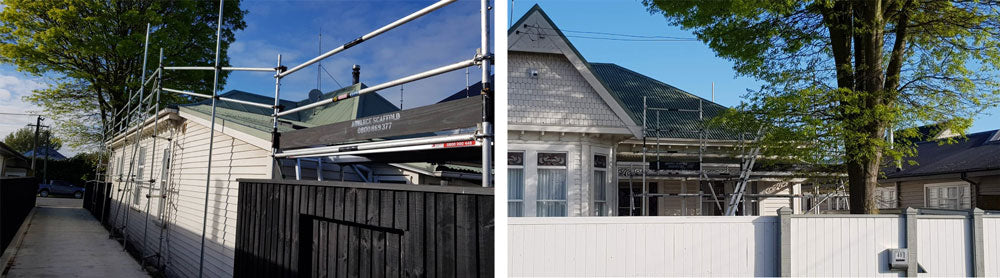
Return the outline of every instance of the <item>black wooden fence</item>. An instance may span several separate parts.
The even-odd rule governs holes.
[[[235,267],[234,275],[238,277],[450,277],[493,277],[494,230],[493,189],[486,188],[335,182],[270,180],[240,180]]]
[[[105,221],[110,209],[111,187],[111,183],[95,181],[89,181],[85,183],[85,191],[83,201],[83,207],[91,213],[94,217],[100,221]]]
[[[28,214],[35,205],[35,200],[38,188],[39,180],[33,177],[21,178],[10,178],[0,177],[0,244],[0,253],[2,253],[7,247],[24,221]]]

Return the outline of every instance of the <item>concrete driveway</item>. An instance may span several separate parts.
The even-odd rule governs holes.
[[[108,237],[108,233],[82,206],[82,200],[72,198],[38,197],[34,215],[26,225],[30,225],[6,275],[8,277],[149,277],[140,267],[136,260],[123,251],[121,245]]]

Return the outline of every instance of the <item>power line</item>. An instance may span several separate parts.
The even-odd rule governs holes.
[[[598,35],[624,37],[626,38],[615,38],[574,35],[566,35],[566,37],[570,37],[590,39],[618,40],[623,41],[695,41],[699,40],[695,38],[670,36],[652,35],[642,35],[604,32],[584,31],[565,29],[559,29],[557,30],[566,33],[572,33]],[[542,29],[555,31],[558,29],[537,26],[526,25],[524,26],[538,29]]]
[[[323,70],[326,74],[338,84],[339,88],[343,88],[343,87],[335,77],[327,71],[325,67],[320,66],[319,68]]]
[[[15,115],[32,116],[47,116],[43,114],[19,113],[1,112],[0,113],[0,114],[7,115]]]

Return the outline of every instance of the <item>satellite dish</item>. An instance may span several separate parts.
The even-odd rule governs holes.
[[[316,89],[311,89],[313,90],[309,91],[308,95],[310,102],[310,103],[318,101],[322,97],[323,93],[320,90]]]

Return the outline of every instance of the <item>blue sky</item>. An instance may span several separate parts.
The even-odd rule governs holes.
[[[319,55],[319,34],[322,33],[322,51],[325,52],[429,5],[435,1],[244,1],[241,7],[249,12],[245,18],[248,27],[237,34],[236,41],[230,48],[231,63],[235,66],[258,67],[275,67],[277,54],[282,54],[283,63],[290,68]],[[456,62],[473,58],[480,43],[479,3],[475,1],[459,1],[324,60],[322,65],[328,72],[319,72],[321,87],[324,92],[349,85],[351,81],[351,66],[358,63],[361,67],[361,81],[370,86]],[[403,107],[410,108],[432,104],[466,87],[466,75],[464,70],[454,72],[404,85]],[[306,98],[308,91],[317,87],[318,66],[313,65],[282,79],[281,99],[300,100]],[[236,72],[232,74],[223,91],[235,89],[271,96],[274,92],[274,80],[271,73]],[[378,92],[398,107],[400,100],[399,86]],[[481,70],[470,67],[470,84],[480,80]]]
[[[750,77],[737,76],[732,62],[715,56],[714,52],[700,41],[643,42],[602,40],[572,37],[568,38],[589,62],[615,63],[710,100],[713,81],[715,85],[715,102],[731,107],[739,104],[742,97],[747,91],[759,88],[761,83]],[[567,30],[655,36],[694,37],[691,32],[669,25],[661,15],[651,15],[638,0],[599,1],[593,0],[568,1],[564,0],[508,0],[510,25],[537,3],[548,14],[560,29]],[[977,117],[969,133],[1000,128],[1000,111],[994,109],[991,114]]]
[[[317,1],[261,1],[251,0],[242,2],[241,7],[249,13],[244,17],[248,27],[236,34],[236,40],[228,49],[232,66],[251,67],[275,67],[278,53],[283,55],[283,64],[291,68],[319,55],[319,36],[322,32],[322,52],[325,52],[425,7],[437,1],[398,0],[352,1],[337,0]],[[326,93],[351,83],[351,66],[358,63],[361,67],[361,81],[370,86],[438,67],[473,58],[480,45],[480,2],[463,0],[451,4],[324,60],[321,65],[330,73],[321,72],[321,88]],[[466,71],[462,70],[403,85],[403,107],[407,109],[435,103],[466,87]],[[0,112],[21,113],[40,110],[36,106],[23,102],[21,98],[51,82],[44,77],[27,76],[8,65],[0,65]],[[233,72],[222,92],[236,89],[268,96],[274,95],[274,80],[271,73],[251,72]],[[318,66],[313,65],[284,78],[281,87],[281,99],[300,100],[306,98],[308,91],[317,87]],[[0,137],[35,121],[31,116],[0,115]],[[396,105],[400,106],[400,91],[398,86],[377,92]],[[481,69],[474,67],[469,69],[470,83],[479,82]],[[65,148],[62,152],[72,155],[79,151]]]

